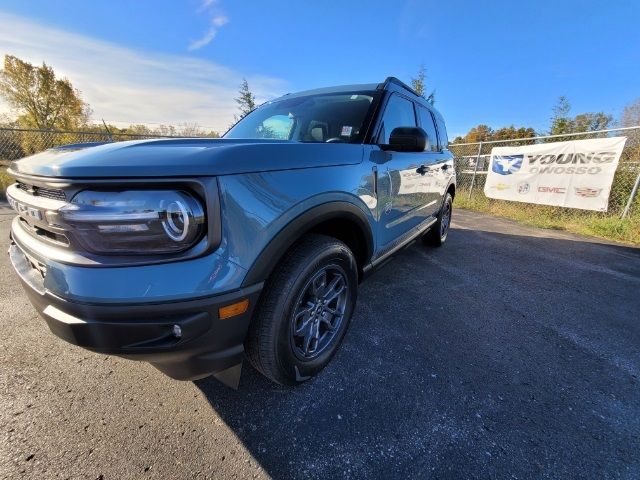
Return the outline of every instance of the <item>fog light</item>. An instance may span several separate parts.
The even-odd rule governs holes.
[[[225,319],[245,313],[247,310],[249,305],[249,301],[247,298],[236,303],[219,308],[219,319]]]
[[[178,338],[178,339],[182,337],[182,330],[180,326],[178,325],[173,325],[172,330],[174,337]]]

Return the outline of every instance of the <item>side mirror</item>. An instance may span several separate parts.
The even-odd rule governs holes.
[[[383,144],[379,145],[382,150],[386,150],[402,152],[421,152],[425,150],[428,141],[427,134],[421,127],[397,127],[392,130],[389,141],[389,144]]]

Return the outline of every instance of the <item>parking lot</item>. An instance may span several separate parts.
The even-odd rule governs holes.
[[[363,284],[353,322],[340,352],[320,377],[294,390],[271,384],[246,365],[239,391],[228,390],[211,378],[192,383],[172,381],[149,365],[91,353],[54,338],[28,302],[4,254],[0,260],[0,427],[0,478],[86,478],[90,479],[177,478],[640,478],[640,249],[603,244],[559,232],[538,230],[487,216],[457,210],[448,242],[442,250],[413,245]],[[11,215],[5,210],[0,217],[0,237],[6,242]]]

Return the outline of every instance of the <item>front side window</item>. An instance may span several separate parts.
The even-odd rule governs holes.
[[[290,140],[302,142],[362,143],[379,97],[379,92],[347,92],[345,93],[309,95],[286,98],[264,104],[246,116],[225,134],[223,138],[240,139],[267,139]]]
[[[389,100],[386,107],[383,118],[379,138],[379,143],[384,144],[389,144],[389,138],[394,128],[401,127],[417,127],[416,123],[413,102],[394,94]]]
[[[288,115],[274,115],[262,121],[257,130],[263,138],[268,138],[284,140],[289,140],[294,123],[293,117]]]

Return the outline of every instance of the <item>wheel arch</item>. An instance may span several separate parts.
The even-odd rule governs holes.
[[[451,182],[447,188],[446,192],[450,194],[453,200],[455,197],[456,191],[456,187],[455,183]]]
[[[347,201],[331,201],[313,207],[300,214],[277,233],[262,251],[248,271],[242,287],[265,281],[271,274],[285,254],[300,238],[309,233],[319,233],[331,236],[342,241],[350,247],[355,255],[358,266],[358,277],[362,278],[363,269],[372,257],[374,247],[372,230],[366,215],[361,208]]]

